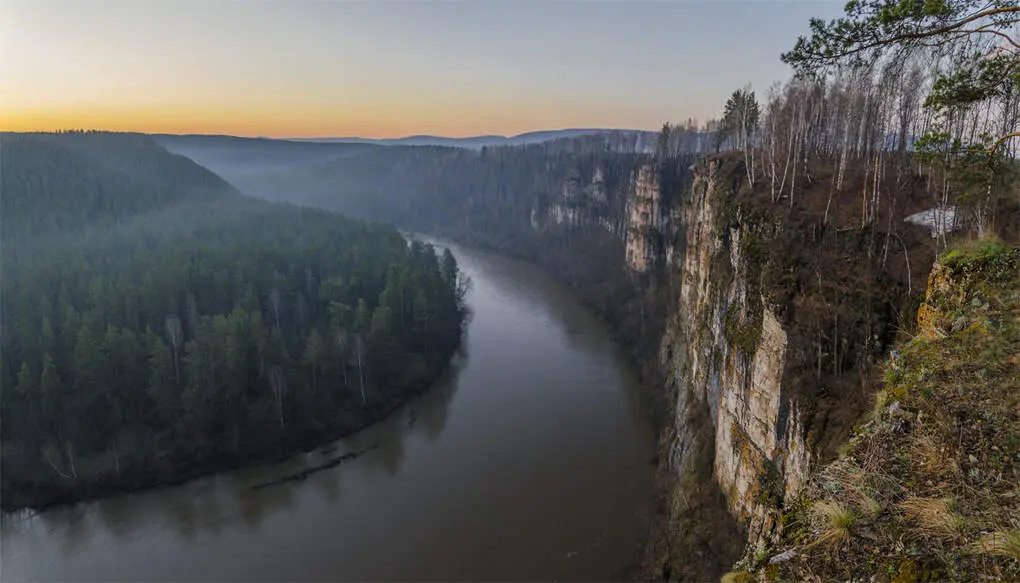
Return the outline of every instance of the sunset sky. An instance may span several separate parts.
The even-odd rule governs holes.
[[[841,13],[842,2],[717,1],[665,2],[422,2],[418,3],[188,0],[0,0],[0,129],[17,131],[80,128],[177,133],[218,133],[280,137],[327,136],[395,137],[414,134],[467,135],[502,134],[571,127],[657,128],[665,121],[716,116],[729,92],[749,81],[758,92],[790,74],[778,57],[806,30],[810,16],[830,18]]]

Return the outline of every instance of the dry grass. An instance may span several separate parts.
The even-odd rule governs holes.
[[[753,583],[755,580],[754,576],[750,573],[745,571],[740,571],[736,572],[730,572],[723,575],[720,580],[720,583]]]
[[[872,520],[879,516],[885,508],[883,501],[887,496],[886,492],[895,487],[895,480],[881,473],[866,470],[847,457],[828,466],[819,474],[823,489],[828,492],[828,498],[840,501],[856,510],[856,514],[863,519]]]
[[[897,505],[910,520],[916,521],[916,529],[920,533],[952,538],[960,535],[965,523],[964,517],[956,509],[955,501],[950,498],[932,498],[910,497]]]
[[[812,504],[810,511],[813,523],[820,534],[809,546],[838,547],[851,539],[851,529],[859,518],[852,508],[839,502],[828,500]]]
[[[986,534],[976,544],[976,551],[990,555],[1008,558],[1016,561],[1020,561],[1020,530],[1010,530],[1008,531],[999,531]]]
[[[922,471],[940,474],[956,475],[960,473],[960,468],[948,450],[931,436],[927,434],[921,434],[914,437],[911,444],[910,454],[915,464],[919,465]]]
[[[861,495],[857,507],[864,518],[873,519],[880,515],[884,508],[882,504],[873,498],[865,495]]]

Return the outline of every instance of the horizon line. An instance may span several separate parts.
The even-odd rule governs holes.
[[[625,131],[656,132],[660,130],[631,127],[563,127],[535,129],[512,134],[481,133],[457,136],[434,133],[418,133],[387,137],[381,137],[361,135],[337,135],[333,134],[305,135],[269,135],[263,134],[175,131],[177,132],[112,129],[97,127],[69,127],[56,129],[12,129],[0,128],[0,133],[24,134],[37,133],[94,132],[128,134],[209,137],[218,136],[251,139],[298,140],[330,139],[335,140],[403,140],[415,138],[433,138],[457,140],[477,139],[479,138],[510,139],[530,134],[548,132],[583,131],[596,132]]]

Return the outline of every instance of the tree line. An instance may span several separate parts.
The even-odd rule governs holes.
[[[950,231],[960,227],[981,236],[993,233],[1015,235],[1020,198],[1015,187],[1020,117],[1020,42],[1015,35],[1020,9],[1010,2],[888,0],[849,3],[844,16],[829,22],[812,20],[812,35],[800,39],[782,59],[794,67],[794,78],[771,86],[761,107],[748,86],[733,93],[726,105],[717,136],[722,148],[740,150],[744,154],[749,187],[763,179],[774,203],[782,199],[792,207],[800,190],[811,186],[823,167],[829,183],[823,222],[829,223],[832,206],[857,195],[860,226],[874,223],[913,177],[921,177],[934,212],[938,248],[945,249]],[[848,191],[848,170],[861,174],[853,181],[861,190]]]

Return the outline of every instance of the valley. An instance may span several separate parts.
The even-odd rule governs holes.
[[[895,582],[1020,580],[1020,163],[1020,6],[1009,0],[854,0],[844,5],[726,6],[711,3],[465,4],[384,4],[246,5],[243,24],[226,4],[200,15],[166,4],[167,18],[98,9],[77,16],[122,21],[97,43],[48,7],[19,6],[16,16],[31,46],[76,49],[26,51],[16,64],[14,131],[0,131],[0,496],[4,580],[618,580],[759,583],[798,580]],[[42,76],[66,52],[74,74]],[[65,129],[68,120],[131,131]]]

